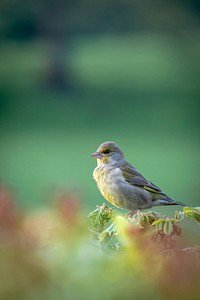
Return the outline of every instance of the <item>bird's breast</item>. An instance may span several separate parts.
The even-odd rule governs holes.
[[[122,172],[119,168],[114,168],[112,169],[104,167],[105,168],[99,167],[98,167],[93,171],[93,176],[101,193],[108,201],[118,206],[117,200],[119,196],[118,193],[118,183],[125,180],[124,179]]]

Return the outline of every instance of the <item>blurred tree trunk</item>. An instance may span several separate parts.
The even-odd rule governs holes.
[[[64,0],[59,0],[55,1],[51,1],[45,5],[45,9],[43,11],[43,28],[45,28],[44,35],[49,47],[47,55],[49,55],[49,62],[45,80],[48,86],[53,89],[60,90],[69,91],[73,88],[72,70],[70,66],[70,61],[69,52],[66,46],[69,44],[69,35],[66,30],[67,8]]]
[[[48,39],[49,41],[49,63],[46,75],[46,81],[48,86],[53,89],[60,90],[70,91],[72,88],[72,74],[71,70],[69,61],[68,63],[69,58],[65,44],[65,43],[64,39],[57,36],[49,35]]]

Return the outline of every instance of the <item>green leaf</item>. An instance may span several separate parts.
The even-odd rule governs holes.
[[[117,242],[116,236],[118,232],[118,228],[115,222],[113,222],[108,228],[102,231],[99,235],[98,239],[100,243],[101,247],[103,247],[103,249],[108,250],[115,251],[120,249],[118,248],[121,248],[118,241]]]
[[[112,218],[114,214],[111,208],[106,207],[108,206],[102,205],[104,206],[97,206],[97,207],[93,212],[89,213],[88,217],[89,219],[90,224],[89,227],[90,230],[95,232],[99,232],[104,229],[105,226],[108,221]]]
[[[152,226],[166,222],[166,219],[159,219],[155,221],[152,223]]]
[[[157,224],[164,223],[167,221],[170,221],[172,223],[177,222],[177,219],[169,218],[165,218],[167,219],[159,219],[153,222],[152,225],[152,226]]]
[[[190,217],[194,219],[197,223],[200,223],[200,208],[198,207],[195,208],[191,207],[187,207],[187,206],[183,208],[184,212],[184,213],[186,217]]]
[[[153,222],[152,225],[152,226],[156,225],[158,231],[159,229],[159,225],[162,225],[162,232],[166,235],[168,235],[172,233],[177,235],[179,234],[176,234],[176,230],[175,232],[174,229],[176,227],[172,226],[180,222],[176,219],[170,218],[162,218],[164,219],[159,219]]]

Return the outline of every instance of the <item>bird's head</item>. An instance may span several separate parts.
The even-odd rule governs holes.
[[[116,143],[111,141],[106,141],[108,142],[105,142],[98,147],[97,151],[91,154],[91,156],[97,158],[98,165],[106,164],[111,165],[119,164],[119,163],[124,161],[124,156],[122,152]]]

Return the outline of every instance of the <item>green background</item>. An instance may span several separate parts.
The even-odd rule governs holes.
[[[96,1],[92,5],[87,2],[77,1],[77,6],[73,6],[71,1],[28,2],[22,1],[15,2],[5,2],[1,4],[0,43],[0,179],[3,184],[11,188],[18,204],[28,208],[39,207],[50,200],[55,191],[61,189],[71,190],[79,195],[83,207],[88,211],[104,201],[97,189],[91,174],[97,162],[90,156],[103,141],[110,140],[117,142],[124,152],[127,159],[146,177],[160,187],[169,195],[178,200],[198,207],[200,189],[199,180],[199,143],[200,50],[199,5],[194,1],[182,1],[170,2],[166,5],[165,0],[158,6],[155,1],[134,2],[112,1]],[[62,59],[61,64],[67,79],[66,84],[49,84],[47,79],[51,72],[52,60]],[[59,45],[62,51],[52,55],[55,44]],[[157,208],[165,212],[175,208]]]

